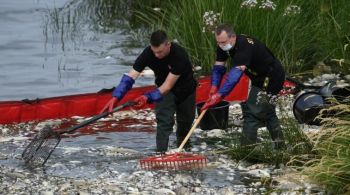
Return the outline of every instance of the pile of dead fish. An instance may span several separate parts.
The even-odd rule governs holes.
[[[227,131],[220,129],[215,129],[208,131],[196,129],[192,139],[196,140],[191,151],[207,155],[209,159],[208,168],[186,172],[179,172],[163,170],[155,171],[146,171],[141,169],[138,163],[138,158],[124,160],[123,163],[109,162],[107,158],[121,154],[129,155],[138,151],[120,148],[116,145],[112,146],[95,146],[70,148],[62,144],[58,150],[64,156],[60,158],[56,158],[56,162],[49,162],[47,167],[27,168],[21,161],[20,155],[24,148],[29,142],[28,137],[36,131],[46,125],[55,126],[65,121],[63,120],[52,120],[34,124],[28,123],[15,126],[0,125],[0,194],[121,194],[209,194],[227,195],[236,194],[325,194],[324,190],[298,174],[293,168],[281,166],[278,170],[274,165],[262,164],[250,164],[243,161],[237,162],[224,155],[215,154],[209,152],[226,147],[219,143],[215,145],[208,145],[200,139],[204,137],[219,138],[225,135]],[[144,121],[149,121],[151,126],[155,126],[155,115],[150,109],[142,112],[119,112],[101,121],[116,121],[130,117]],[[230,113],[230,123],[234,124],[236,132],[241,130],[242,118],[239,104],[232,104],[229,109]],[[84,164],[84,158],[78,160],[74,158],[80,154],[85,155],[96,156],[107,159],[107,161],[95,162],[88,164]],[[85,118],[74,117],[79,122]],[[79,172],[84,172],[84,176],[77,176]],[[286,107],[290,106],[292,102],[286,102]],[[62,172],[71,172],[71,174],[62,174]],[[121,165],[128,168],[121,169]],[[95,127],[99,128],[98,122]],[[154,137],[154,133],[149,135]]]

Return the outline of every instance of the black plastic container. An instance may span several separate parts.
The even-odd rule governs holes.
[[[342,102],[349,98],[350,94],[350,88],[348,87],[338,87],[335,82],[330,82],[325,85],[319,90],[320,96],[321,94],[324,98],[328,98],[333,97],[337,100],[341,102]]]
[[[293,113],[295,117],[298,121],[299,123],[303,123],[311,125],[320,125],[320,120],[315,119],[318,116],[321,109],[325,108],[325,102],[324,97],[317,92],[313,92],[311,91],[309,92],[305,92],[298,95],[293,105]]]
[[[226,129],[228,125],[229,107],[229,102],[223,101],[208,109],[206,113],[203,117],[199,124],[199,125],[202,130],[221,129]],[[197,104],[197,110],[199,114],[201,109],[205,102],[202,102]]]

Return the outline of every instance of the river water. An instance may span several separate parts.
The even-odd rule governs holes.
[[[126,20],[129,13],[118,9],[125,9],[129,6],[125,3],[104,1],[62,0],[3,0],[0,5],[0,84],[0,101],[31,99],[91,92],[95,92],[103,88],[111,88],[118,83],[122,74],[128,71],[136,57],[147,43],[137,41],[132,37]],[[135,86],[147,85],[152,83],[152,79],[142,78],[136,82]]]
[[[235,161],[224,155],[214,155],[211,151],[226,148],[219,143],[210,146],[201,138],[205,137],[226,135],[227,131],[218,129],[206,132],[197,129],[192,137],[193,145],[192,152],[205,154],[210,160],[207,169],[188,173],[161,171],[145,171],[140,168],[139,159],[153,153],[155,146],[155,116],[151,110],[124,115],[124,119],[134,119],[124,121],[120,115],[92,125],[90,133],[80,130],[72,135],[64,137],[45,166],[34,169],[28,168],[21,158],[21,154],[33,135],[41,128],[39,124],[34,123],[0,126],[0,194],[35,194],[39,192],[43,194],[265,194],[270,191],[260,178],[275,178],[281,170],[271,165],[253,165]],[[76,0],[3,0],[0,6],[0,89],[0,101],[29,99],[94,92],[104,88],[111,88],[119,82],[121,75],[129,70],[136,57],[148,43],[139,39],[139,35],[129,30],[130,1]],[[296,184],[287,180],[279,180],[276,191],[309,192],[312,187],[307,183]],[[150,85],[154,78],[143,77],[137,80],[135,86]],[[174,143],[175,137],[173,133],[170,138],[170,148],[176,148]],[[231,129],[236,134],[240,132],[240,127]],[[234,111],[241,115],[239,105]],[[109,120],[112,129],[105,126]],[[44,121],[43,124],[56,123],[51,121]],[[65,119],[58,122],[65,123]]]

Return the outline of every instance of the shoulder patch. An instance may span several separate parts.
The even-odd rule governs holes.
[[[248,43],[249,43],[253,45],[254,43],[253,39],[249,38],[247,38]]]

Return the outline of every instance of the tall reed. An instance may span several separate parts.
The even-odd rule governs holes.
[[[291,0],[269,1],[274,3],[274,7],[263,6],[267,1],[257,1],[255,6],[243,4],[248,1],[237,0],[233,1],[227,0],[191,0],[189,1],[168,1],[161,10],[143,9],[138,16],[140,18],[154,28],[162,28],[168,31],[171,36],[179,41],[182,45],[186,47],[190,54],[194,63],[203,67],[204,73],[208,73],[215,59],[215,49],[216,45],[213,34],[209,31],[203,32],[203,27],[207,27],[203,18],[206,12],[220,13],[219,23],[227,23],[233,25],[237,33],[249,34],[258,38],[264,42],[276,55],[283,63],[289,73],[294,73],[309,69],[318,61],[329,61],[333,58],[339,59],[344,57],[345,54],[343,48],[349,38],[349,16],[348,12],[350,5],[347,0],[337,0],[339,1],[325,0],[306,1],[300,0]],[[346,71],[343,67],[341,70]]]

